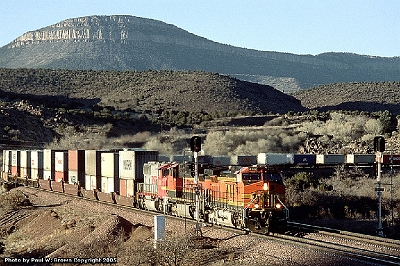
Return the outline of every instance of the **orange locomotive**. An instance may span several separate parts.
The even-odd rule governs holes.
[[[265,166],[255,166],[243,167],[233,172],[227,168],[216,168],[200,169],[198,190],[194,178],[187,173],[190,167],[188,164],[149,162],[144,165],[144,183],[138,184],[137,203],[140,208],[157,211],[176,216],[195,218],[195,202],[196,192],[200,193],[199,216],[202,221],[213,224],[222,225],[262,232],[276,231],[285,228],[288,217],[288,209],[284,206],[285,198],[285,187],[283,183],[281,174],[276,168]]]

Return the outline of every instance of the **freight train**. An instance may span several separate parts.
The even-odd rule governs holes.
[[[223,156],[198,156],[198,178],[195,182],[193,157],[188,155],[162,156],[158,152],[139,149],[105,150],[3,150],[2,179],[7,181],[107,202],[194,219],[198,217],[202,222],[264,232],[281,230],[285,228],[289,213],[285,205],[285,187],[281,170],[289,167],[331,167],[337,165],[373,165],[376,161],[376,156],[371,154],[322,154],[260,153],[256,156],[248,155],[231,157]],[[382,165],[400,164],[400,155],[392,155],[384,154],[381,159]],[[199,210],[196,214],[196,196],[198,196]]]
[[[197,218],[203,222],[265,233],[284,229],[288,218],[288,210],[285,206],[285,188],[281,172],[276,167],[267,165],[258,165],[253,156],[237,156],[234,164],[226,164],[221,157],[199,156],[195,183],[193,175],[194,162],[186,155],[179,160],[160,160],[158,152],[139,149],[109,150],[45,150],[3,150],[2,179],[6,181],[77,196],[159,212],[180,217]]]

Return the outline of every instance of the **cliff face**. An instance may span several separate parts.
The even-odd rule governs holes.
[[[48,68],[108,70],[201,70],[241,76],[246,80],[253,81],[255,76],[261,84],[270,85],[269,81],[280,81],[276,86],[286,91],[299,88],[303,89],[317,85],[344,82],[383,81],[400,80],[400,57],[384,58],[342,53],[328,53],[317,55],[303,55],[246,49],[218,43],[196,35],[170,24],[155,20],[125,15],[113,16],[92,16],[68,19],[41,29],[25,33],[7,45],[0,48],[0,67],[9,68]]]
[[[43,42],[56,42],[63,41],[82,42],[105,41],[117,43],[140,42],[152,41],[153,42],[173,44],[213,49],[221,45],[178,28],[173,25],[150,19],[140,18],[132,16],[91,16],[65,20],[53,25],[34,31],[27,32],[8,45],[11,48]]]

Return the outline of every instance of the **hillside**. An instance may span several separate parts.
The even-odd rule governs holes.
[[[295,90],[313,87],[317,84],[325,84],[343,82],[382,81],[395,81],[400,79],[400,57],[386,58],[344,53],[326,53],[314,56],[310,55],[302,55],[246,49],[218,43],[193,34],[177,27],[160,21],[130,16],[93,16],[68,19],[52,25],[34,31],[28,32],[17,38],[12,42],[0,48],[0,67],[11,68],[31,68],[113,70],[188,70],[193,71],[198,70],[228,74],[239,78],[271,85],[280,90],[288,92]]]
[[[0,70],[0,143],[16,144],[20,141],[35,146],[50,142],[64,135],[74,136],[78,139],[99,139],[134,134],[147,131],[152,132],[168,129],[173,126],[188,127],[217,118],[242,114],[251,115],[263,113],[286,113],[290,111],[302,111],[307,110],[300,105],[300,101],[269,86],[251,83],[218,74],[205,72],[151,71],[123,71],[61,70],[35,69],[4,69]],[[131,138],[123,141],[128,145],[133,142],[140,146],[142,140],[136,141]]]
[[[321,111],[336,110],[344,110],[373,112],[387,110],[396,115],[400,115],[400,82],[361,82],[359,83],[340,83],[327,85],[323,85],[310,89],[294,93],[293,96],[300,100],[304,107]]]
[[[219,74],[196,71],[197,72],[161,71],[124,71],[60,70],[30,69],[0,69],[0,90],[7,92],[26,95],[31,99],[36,99],[50,106],[59,107],[65,104],[91,107],[95,105],[103,106],[109,106],[117,110],[130,109],[140,113],[147,112],[160,113],[165,110],[173,111],[202,112],[212,113],[217,112],[254,113],[285,113],[289,111],[305,111],[298,100],[269,86],[247,82]]]

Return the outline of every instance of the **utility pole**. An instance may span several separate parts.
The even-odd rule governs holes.
[[[195,162],[194,160],[195,175],[194,179],[195,183],[195,214],[196,226],[195,233],[196,231],[196,236],[202,236],[202,234],[199,221],[200,203],[200,195],[198,167],[198,153],[201,149],[201,138],[197,136],[195,136],[191,138],[191,150],[193,151]]]
[[[381,136],[376,136],[374,139],[374,149],[376,153],[377,161],[377,186],[375,189],[376,192],[378,197],[378,215],[377,213],[378,218],[377,235],[382,237],[384,236],[383,232],[382,221],[382,211],[381,209],[382,193],[385,189],[381,187],[382,182],[381,181],[381,175],[382,169],[381,171],[382,156],[383,158],[382,153],[385,149],[385,139]]]

